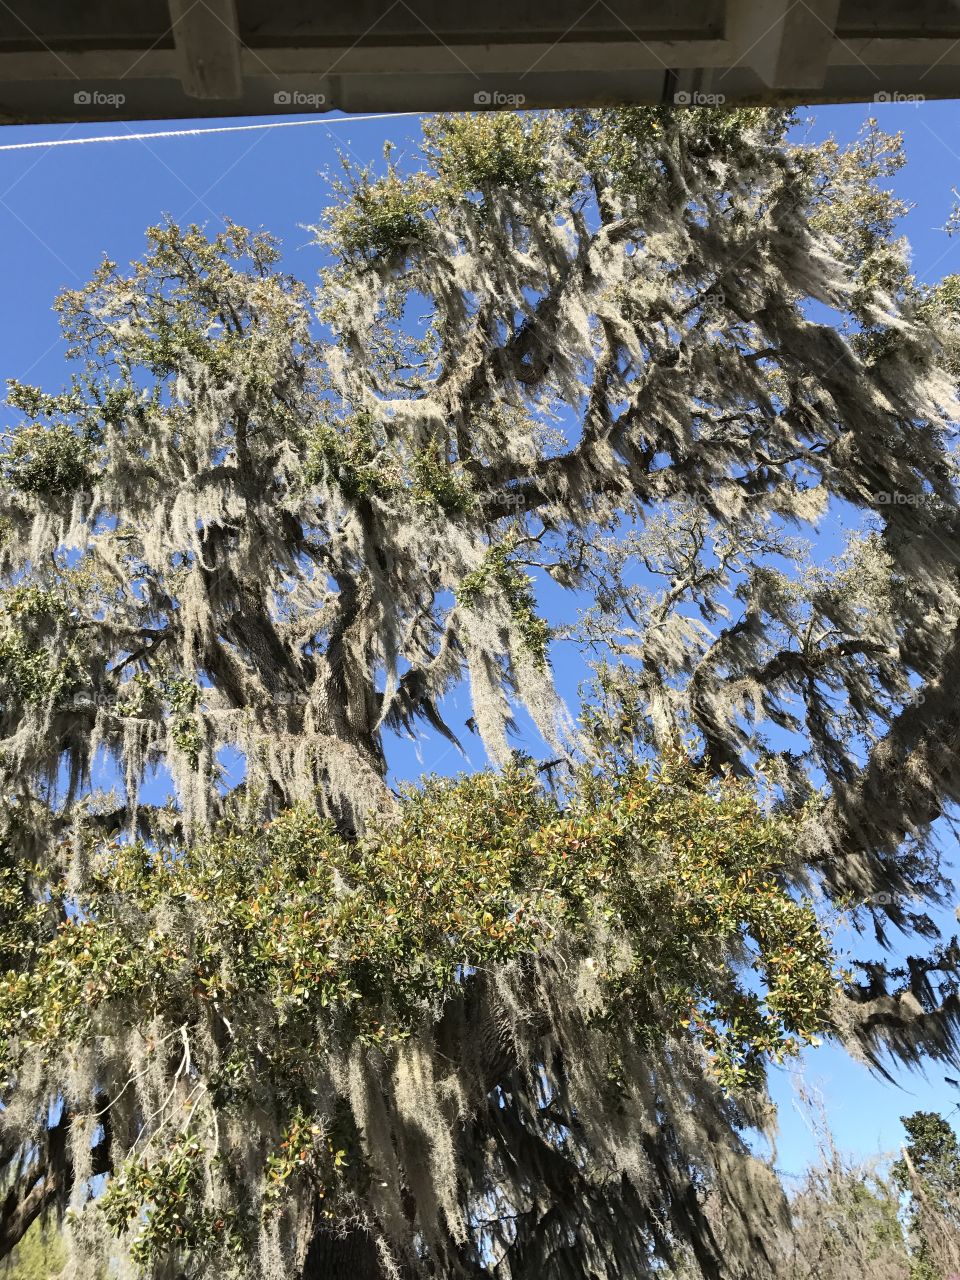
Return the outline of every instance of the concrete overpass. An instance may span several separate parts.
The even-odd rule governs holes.
[[[660,0],[347,0],[0,0],[0,123],[298,114],[333,109],[354,112],[618,103],[886,101],[960,94],[960,0]]]

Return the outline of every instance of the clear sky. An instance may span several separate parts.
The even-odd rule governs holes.
[[[181,222],[197,222],[216,232],[223,217],[277,234],[284,244],[286,268],[310,283],[321,261],[303,225],[315,222],[329,195],[323,173],[338,166],[338,150],[364,163],[381,163],[385,141],[397,143],[396,159],[416,145],[420,130],[417,117],[351,118],[330,114],[301,127],[3,151],[11,143],[136,133],[263,121],[242,121],[11,127],[0,129],[0,273],[4,304],[0,312],[0,374],[56,390],[67,375],[57,321],[50,305],[60,289],[85,284],[104,254],[123,265],[144,251],[144,229],[169,214]],[[927,282],[960,270],[960,237],[948,238],[942,229],[956,199],[952,189],[960,183],[960,102],[835,106],[803,112],[798,133],[816,139],[834,132],[841,142],[851,139],[868,116],[875,115],[888,132],[903,131],[909,163],[892,185],[913,207],[901,227],[912,243],[915,275]],[[943,1083],[943,1070],[899,1077],[897,1087],[882,1082],[833,1048],[807,1054],[802,1065],[807,1082],[819,1087],[841,1148],[867,1153],[897,1148],[903,1136],[897,1117],[918,1108],[955,1112],[960,1093]],[[773,1090],[781,1106],[780,1168],[798,1172],[815,1153],[812,1137],[793,1104],[789,1073],[775,1074]],[[401,749],[393,764],[398,773],[414,777],[420,770],[454,771],[463,764],[436,735],[425,735],[420,745]],[[467,740],[472,768],[483,764],[480,751]],[[575,672],[560,671],[568,691],[575,683]],[[470,714],[464,699],[460,722]]]

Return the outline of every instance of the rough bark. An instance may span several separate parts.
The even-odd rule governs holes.
[[[345,1236],[339,1236],[329,1231],[319,1230],[313,1238],[302,1272],[302,1280],[387,1280],[387,1274],[384,1269],[373,1238],[366,1230],[356,1230]]]

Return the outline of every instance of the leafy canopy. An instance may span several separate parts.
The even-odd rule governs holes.
[[[505,1280],[655,1275],[681,1253],[705,1277],[769,1271],[784,1252],[789,1208],[772,1168],[751,1155],[750,1133],[771,1123],[764,1067],[827,1034],[878,1064],[957,1056],[957,949],[933,918],[947,893],[932,826],[960,793],[960,598],[956,469],[957,280],[921,287],[894,232],[902,207],[883,185],[903,160],[899,141],[871,126],[853,147],[791,145],[788,112],[635,110],[442,117],[428,122],[414,162],[345,170],[314,233],[323,264],[316,292],[286,273],[268,234],[159,225],[129,270],[111,261],[57,303],[77,373],[60,394],[14,382],[0,477],[0,716],[3,1105],[1,1133],[7,1252],[41,1212],[67,1211],[72,1268],[84,1280],[108,1260],[145,1276],[481,1276],[494,1262]],[[494,772],[396,794],[386,768],[392,736],[433,730],[459,746],[447,697],[464,683]],[[595,664],[576,724],[556,695],[552,666],[563,646]],[[522,708],[552,753],[542,768],[515,759],[512,736]],[[829,936],[843,912],[869,955],[838,971]],[[816,542],[840,510],[857,530],[831,562]],[[547,578],[570,604],[559,626],[543,617]],[[904,964],[884,954],[898,930],[915,951]]]

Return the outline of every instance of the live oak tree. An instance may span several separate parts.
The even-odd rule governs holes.
[[[899,1194],[886,1169],[873,1162],[858,1164],[845,1160],[834,1150],[807,1173],[791,1202],[791,1229],[783,1247],[784,1261],[777,1270],[784,1280],[841,1280],[853,1274],[867,1280],[910,1280],[910,1261],[898,1216]]]
[[[853,1160],[838,1149],[821,1103],[802,1087],[798,1090],[804,1105],[806,1123],[816,1140],[819,1155],[802,1174],[784,1173],[790,1196],[790,1225],[779,1245],[776,1273],[778,1280],[845,1280],[853,1275],[864,1280],[915,1280],[911,1272],[912,1261],[901,1220],[901,1192],[888,1159],[881,1155]],[[691,1280],[698,1275],[698,1267],[681,1262],[675,1273],[679,1280]],[[704,1212],[712,1213],[708,1194]],[[715,1225],[722,1234],[722,1221]]]
[[[919,1111],[902,1118],[909,1140],[892,1171],[897,1185],[909,1198],[908,1223],[913,1252],[910,1280],[938,1280],[956,1273],[960,1265],[960,1144],[948,1121],[936,1113]]]
[[[8,1251],[39,1216],[63,1212],[76,1277],[110,1264],[143,1276],[652,1276],[680,1250],[708,1278],[775,1270],[789,1212],[773,1171],[750,1153],[751,1132],[772,1125],[764,1065],[830,1034],[874,1062],[957,1056],[957,943],[940,937],[931,913],[945,895],[933,825],[957,797],[960,720],[955,279],[921,287],[893,230],[901,209],[882,183],[901,161],[899,142],[871,127],[853,148],[791,146],[785,112],[633,110],[440,118],[427,123],[419,162],[377,173],[348,168],[315,232],[324,263],[316,293],[285,274],[268,235],[159,225],[129,273],[106,260],[90,284],[57,302],[78,373],[58,394],[14,382],[0,498],[3,585],[0,660],[2,831],[3,1216],[0,1250]],[[443,698],[465,680],[493,772],[395,791],[386,772],[390,736],[429,727],[455,742]],[[596,678],[573,722],[554,692],[551,662],[561,643],[594,657]],[[844,970],[831,952],[830,926],[842,913],[873,942],[873,958]],[[548,747],[549,769],[511,750],[512,717],[522,706]],[[841,513],[857,530],[832,565],[803,545]],[[568,592],[570,625],[551,632],[538,601],[547,576]],[[908,962],[884,959],[892,936],[915,942]]]
[[[46,1280],[61,1273],[67,1261],[65,1245],[59,1233],[48,1223],[45,1229],[40,1221],[36,1221],[5,1261],[5,1266],[9,1280]]]

